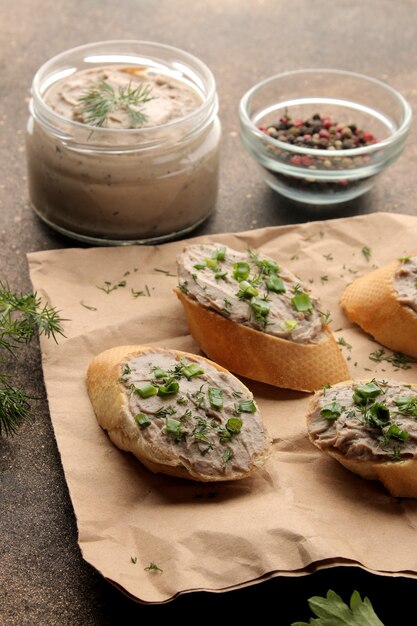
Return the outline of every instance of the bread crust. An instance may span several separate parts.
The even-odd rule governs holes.
[[[242,376],[279,387],[309,392],[316,390],[325,384],[332,384],[345,379],[350,375],[345,361],[331,331],[326,327],[324,333],[325,341],[314,344],[301,344],[264,333],[244,325],[232,321],[208,308],[204,307],[177,288],[175,292],[183,306],[191,334],[205,354],[228,369]]]
[[[311,426],[313,415],[317,407],[319,400],[322,395],[322,391],[315,394],[310,401],[307,417],[307,424],[309,439],[316,447],[336,460],[348,470],[368,480],[377,480],[381,482],[392,496],[397,497],[417,498],[417,458],[406,459],[401,461],[382,460],[378,461],[366,460],[352,458],[345,455],[340,451],[334,448],[322,448],[317,442],[311,432]],[[339,387],[357,385],[363,384],[370,381],[358,381],[346,380],[332,387]],[[412,388],[416,389],[417,385],[411,385]]]
[[[417,313],[409,307],[398,302],[393,282],[395,273],[401,262],[396,260],[361,277],[352,282],[345,290],[340,299],[341,306],[349,320],[357,324],[365,331],[374,337],[378,342],[394,351],[401,352],[417,358]]]
[[[166,350],[140,345],[126,345],[106,350],[95,357],[89,365],[87,373],[87,390],[100,426],[107,431],[110,438],[116,446],[123,450],[133,453],[148,469],[155,473],[162,473],[181,478],[205,482],[236,480],[244,478],[263,465],[270,455],[269,440],[265,435],[265,449],[251,459],[253,465],[246,471],[231,471],[215,475],[198,472],[185,460],[164,447],[153,444],[142,437],[141,432],[131,415],[126,388],[121,382],[122,364],[134,357],[150,352],[172,353],[173,357],[184,358],[192,357],[207,363],[218,371],[226,373],[228,377],[233,378],[242,389],[252,397],[251,392],[227,370],[203,357],[176,350]]]

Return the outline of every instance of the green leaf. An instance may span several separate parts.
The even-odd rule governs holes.
[[[226,428],[229,432],[233,434],[237,434],[240,433],[243,423],[241,419],[239,418],[229,418],[226,424]]]
[[[290,625],[293,626],[384,626],[375,613],[369,600],[366,596],[363,601],[357,591],[354,591],[351,597],[349,606],[344,602],[340,596],[330,589],[325,598],[318,596],[313,597],[308,600],[309,606],[311,610],[319,619],[310,618],[310,622],[295,622]]]
[[[223,390],[220,388],[213,387],[209,387],[208,389],[208,393],[210,404],[213,409],[219,410],[223,408]]]
[[[283,281],[280,277],[273,274],[271,275],[270,275],[266,282],[266,288],[270,291],[277,293],[283,293],[286,291],[285,286]]]
[[[323,406],[320,412],[320,416],[328,420],[335,420],[342,414],[344,407],[335,401],[330,403]]]
[[[204,374],[204,370],[199,364],[195,363],[189,363],[181,368],[181,374],[185,376],[188,380],[190,380],[195,377]]]
[[[240,261],[233,264],[233,275],[235,279],[239,281],[247,279],[250,273],[250,267],[248,263],[244,261]]]
[[[306,293],[302,292],[295,294],[291,300],[293,308],[299,312],[311,312],[313,308],[312,302],[310,296]]]

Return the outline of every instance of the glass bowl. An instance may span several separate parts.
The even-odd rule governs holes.
[[[321,205],[338,203],[350,200],[366,192],[373,186],[376,176],[396,160],[403,150],[412,119],[412,109],[402,95],[385,83],[362,74],[330,69],[290,71],[269,78],[253,86],[241,99],[239,110],[242,142],[247,151],[261,166],[267,184],[282,195],[299,202]],[[328,134],[310,131],[319,129],[303,124],[319,114]],[[294,136],[281,131],[288,116],[295,124]],[[370,138],[368,145],[360,145],[358,137]]]

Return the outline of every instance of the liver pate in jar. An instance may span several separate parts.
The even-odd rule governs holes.
[[[125,41],[90,44],[63,53],[43,65],[34,77],[27,135],[27,155],[30,198],[35,211],[42,220],[62,233],[88,242],[107,244],[152,243],[167,240],[190,231],[207,218],[214,206],[218,187],[219,148],[221,131],[217,113],[218,106],[214,79],[209,69],[198,59],[180,50],[154,43]]]

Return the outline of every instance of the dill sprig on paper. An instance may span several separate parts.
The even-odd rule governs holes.
[[[37,332],[57,341],[57,335],[64,335],[61,325],[62,321],[56,309],[47,305],[42,306],[41,301],[36,294],[11,292],[7,285],[0,282],[0,366],[5,370],[10,369],[10,360],[16,357],[17,352],[21,346],[29,343]],[[0,371],[0,435],[8,436],[15,434],[21,423],[30,417],[30,403],[31,397],[22,389],[13,385],[10,375],[4,371]]]

